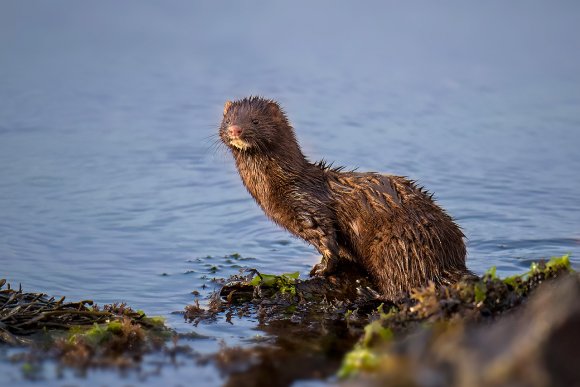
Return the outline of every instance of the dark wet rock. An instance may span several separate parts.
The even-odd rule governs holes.
[[[503,279],[497,277],[493,268],[481,278],[472,276],[450,286],[429,286],[412,290],[408,295],[394,302],[383,299],[373,290],[366,274],[355,266],[345,266],[335,275],[323,278],[319,277],[300,280],[297,273],[270,275],[251,270],[249,274],[235,276],[226,281],[221,290],[212,297],[207,310],[196,305],[190,306],[192,322],[211,321],[223,314],[230,323],[233,316],[256,319],[259,327],[269,338],[253,347],[223,349],[220,353],[206,357],[227,376],[226,385],[290,385],[294,380],[334,378],[337,374],[339,359],[346,354],[338,376],[358,375],[356,383],[376,384],[442,386],[458,384],[458,380],[468,383],[479,383],[478,379],[463,379],[477,374],[478,364],[488,358],[476,351],[482,345],[474,332],[480,329],[484,332],[525,305],[541,284],[570,275],[570,260],[565,256],[545,262],[535,263],[527,273]],[[464,361],[474,359],[473,367],[464,375],[451,360]]]
[[[295,380],[314,379],[326,379],[335,375],[345,353],[350,350],[362,333],[364,326],[368,321],[368,315],[384,302],[378,299],[365,272],[355,265],[344,264],[339,274],[327,277],[316,277],[303,280],[298,279],[298,273],[288,273],[280,275],[263,274],[255,270],[229,278],[218,293],[211,297],[208,307],[204,309],[198,303],[187,307],[185,317],[194,324],[216,320],[216,316],[225,316],[227,321],[235,323],[234,316],[257,319],[259,329],[264,333],[263,339],[253,346],[239,347],[223,347],[218,353],[206,356],[202,361],[215,365],[226,378],[225,386],[290,386]]]
[[[198,303],[186,307],[185,318],[195,324],[205,320],[212,320],[218,314],[245,316],[256,316],[261,326],[282,321],[301,325],[304,330],[319,330],[324,321],[341,321],[345,324],[347,314],[354,326],[358,323],[360,329],[368,321],[366,315],[387,301],[378,298],[378,293],[373,290],[367,274],[354,264],[342,264],[339,274],[326,277],[316,277],[303,280],[298,279],[298,273],[289,273],[278,275],[263,274],[254,269],[249,270],[247,274],[236,275],[228,279],[220,290],[212,296],[207,309],[201,308]],[[354,318],[360,315],[366,317],[363,319]]]
[[[358,354],[362,363],[367,362],[370,372],[361,372],[356,380],[345,383],[359,385],[432,386],[580,386],[580,313],[580,274],[574,274],[540,285],[523,307],[491,324],[470,324],[459,322],[437,325],[418,331],[402,340],[387,342],[369,352],[362,350]]]

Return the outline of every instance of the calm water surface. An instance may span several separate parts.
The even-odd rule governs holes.
[[[361,5],[330,2],[277,5],[260,1],[239,3],[135,2],[5,2],[0,3],[0,276],[29,290],[105,303],[123,301],[150,314],[167,316],[169,324],[180,332],[195,331],[210,337],[193,344],[196,350],[207,353],[218,350],[220,339],[230,345],[247,344],[256,333],[254,320],[241,320],[193,326],[174,313],[193,301],[193,289],[209,295],[213,276],[226,277],[242,267],[256,267],[266,272],[300,271],[304,277],[318,258],[314,249],[271,224],[245,191],[225,149],[213,147],[224,101],[255,93],[277,99],[286,109],[305,152],[313,160],[324,157],[346,166],[410,176],[426,186],[462,226],[468,238],[468,266],[480,274],[494,264],[502,276],[523,271],[532,260],[569,253],[576,268],[580,267],[580,5],[574,2],[489,3],[468,9],[464,3],[410,5],[376,3]],[[207,384],[220,384],[223,378],[209,366],[190,365],[141,381],[106,372],[92,372],[86,380],[70,376],[61,381],[49,375],[44,384],[144,383],[176,385],[195,377]],[[4,382],[25,384],[18,367],[0,362]],[[223,258],[237,252],[244,259]]]

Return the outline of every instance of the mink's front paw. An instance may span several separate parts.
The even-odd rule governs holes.
[[[338,264],[338,258],[332,257],[327,259],[323,258],[321,262],[313,267],[310,273],[310,276],[329,276],[337,272]]]
[[[315,265],[314,266],[310,272],[310,276],[313,277],[319,276],[323,276],[327,275],[327,267],[325,264],[321,263]]]

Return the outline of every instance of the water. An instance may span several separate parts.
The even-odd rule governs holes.
[[[245,345],[256,332],[254,321],[239,320],[192,326],[175,313],[194,301],[193,289],[209,295],[213,276],[227,277],[241,266],[254,266],[266,272],[300,271],[304,277],[319,258],[313,249],[270,223],[244,190],[226,150],[211,147],[225,100],[258,93],[278,100],[287,109],[305,153],[313,160],[324,157],[346,166],[410,176],[426,186],[462,226],[468,238],[468,266],[480,274],[494,264],[502,275],[521,272],[535,259],[570,253],[575,267],[580,269],[580,151],[580,6],[574,2],[490,2],[469,7],[462,3],[407,5],[391,3],[339,4],[334,2],[278,4],[262,1],[238,3],[140,2],[3,2],[0,8],[0,276],[29,290],[105,303],[124,301],[151,314],[167,316],[169,324],[181,332],[195,331],[211,338],[195,342],[196,351],[212,353],[223,339],[228,345]],[[192,365],[138,382],[179,384],[197,372],[215,385],[223,379],[209,366]],[[95,372],[73,384],[131,382],[110,373]],[[0,369],[10,382],[25,384],[17,368],[0,362]],[[224,256],[238,252],[246,259],[230,264]],[[55,386],[66,382],[48,378]]]

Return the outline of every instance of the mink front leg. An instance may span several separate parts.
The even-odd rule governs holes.
[[[311,276],[324,276],[332,274],[338,266],[338,262],[340,258],[339,251],[339,247],[336,241],[335,234],[333,231],[332,235],[324,235],[314,242],[312,243],[322,255],[321,262],[313,267],[310,273]]]
[[[322,255],[321,262],[313,267],[310,273],[311,276],[323,276],[331,274],[337,268],[338,262],[340,256],[339,251],[340,250],[336,239],[336,233],[332,223],[327,221],[330,217],[318,217],[310,215],[306,215],[299,218],[300,229],[298,235],[314,246]]]

